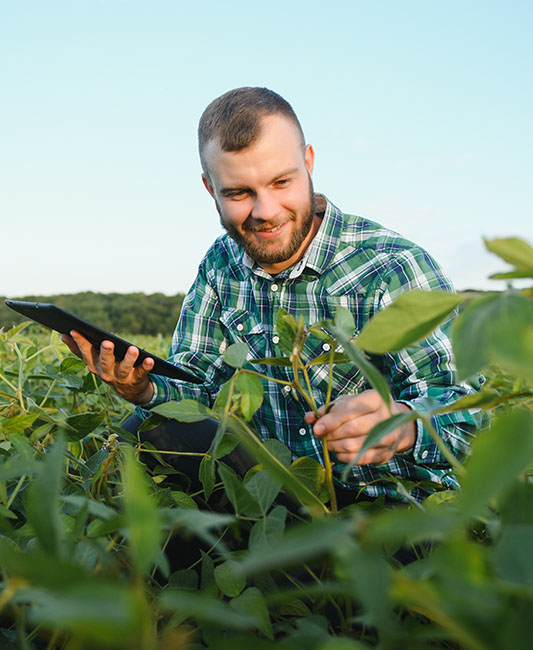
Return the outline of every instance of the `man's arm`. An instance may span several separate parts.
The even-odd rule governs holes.
[[[450,335],[451,318],[425,339],[414,345],[397,353],[373,355],[371,360],[386,377],[394,400],[393,413],[413,407],[425,415],[428,410],[428,399],[442,405],[451,403],[474,390],[471,386],[457,383]],[[365,391],[357,395],[348,395],[336,398],[329,413],[317,421],[311,413],[306,414],[306,421],[314,426],[315,436],[325,435],[330,448],[341,462],[350,462],[355,459],[367,435],[376,424],[390,416],[389,410],[375,391]],[[394,257],[387,271],[377,310],[387,307],[403,292],[413,289],[454,291],[452,286],[433,259],[421,249],[414,247]],[[379,445],[364,454],[357,464],[384,464],[398,452],[411,463],[446,467],[447,462],[424,424],[417,419],[383,438]],[[432,418],[432,425],[448,447],[459,459],[468,452],[470,439],[482,423],[481,413],[473,411],[438,415]]]
[[[220,322],[220,306],[218,298],[208,280],[206,270],[207,255],[200,267],[194,284],[185,299],[172,341],[168,362],[189,370],[205,381],[200,385],[156,375],[149,374],[154,362],[148,357],[137,367],[133,366],[139,354],[137,348],[130,346],[122,362],[117,362],[113,353],[113,342],[103,341],[99,354],[83,336],[75,332],[61,338],[72,352],[84,360],[88,369],[114,388],[123,398],[147,410],[163,402],[188,398],[198,400],[211,406],[217,393],[233,370],[222,361],[225,345],[224,335]],[[147,413],[139,413],[146,418]]]

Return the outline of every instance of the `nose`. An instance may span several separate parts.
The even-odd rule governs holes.
[[[280,215],[280,206],[278,201],[272,192],[267,191],[263,191],[256,194],[253,208],[251,214],[252,218],[260,220],[269,221],[274,219]]]

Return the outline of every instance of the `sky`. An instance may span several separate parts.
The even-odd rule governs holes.
[[[529,0],[374,0],[271,0],[267,2],[205,0],[201,3],[163,0],[0,0],[0,217],[1,221],[0,294],[12,297],[85,291],[185,293],[194,281],[197,267],[211,243],[222,231],[212,200],[203,187],[196,143],[197,122],[207,103],[227,90],[244,85],[268,86],[292,103],[315,154],[314,186],[345,212],[361,215],[399,232],[427,249],[441,264],[457,288],[502,289],[502,281],[487,281],[488,274],[507,269],[507,265],[484,250],[483,238],[517,236],[533,241],[533,83],[533,3]]]

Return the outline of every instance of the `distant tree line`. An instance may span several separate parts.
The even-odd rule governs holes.
[[[140,293],[128,293],[130,294],[82,292],[74,294],[63,294],[48,296],[26,296],[17,299],[29,301],[52,303],[109,331],[120,333],[154,335],[161,334],[165,336],[171,335],[177,322],[184,296],[180,293],[173,296],[168,296],[161,293],[148,294]],[[24,320],[25,317],[5,306],[3,296],[0,305],[0,328],[8,329]]]

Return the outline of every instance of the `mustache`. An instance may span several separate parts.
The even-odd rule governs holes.
[[[266,222],[264,221],[257,222],[254,218],[250,216],[244,221],[242,225],[242,229],[248,232],[260,232],[270,230],[278,227],[290,221],[294,221],[295,217],[291,214],[288,218],[279,220]]]

